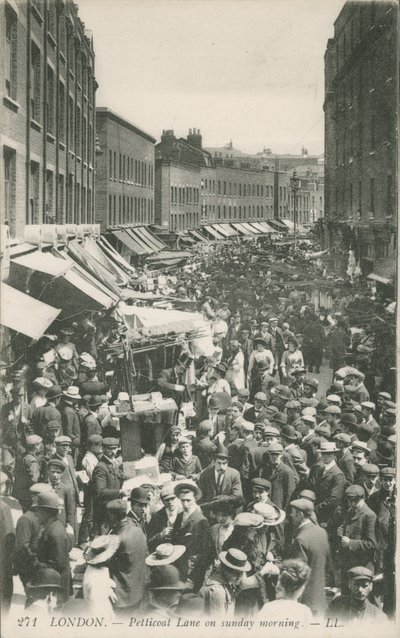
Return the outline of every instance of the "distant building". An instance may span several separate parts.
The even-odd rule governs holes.
[[[3,88],[3,97],[0,107],[1,135],[0,173],[1,221],[9,226],[12,237],[22,237],[25,224],[66,223],[94,223],[95,157],[95,95],[96,89],[94,52],[92,36],[78,16],[78,5],[70,0],[56,2],[39,0],[7,0],[0,5],[0,36],[4,55],[0,69],[0,82]]]
[[[97,160],[96,181],[96,222],[101,224],[102,230],[113,225],[134,223],[149,224],[154,221],[154,151],[155,138],[150,135],[108,108],[98,107],[96,111],[96,130],[100,153]]]
[[[323,162],[323,156],[319,155],[310,155],[305,147],[302,147],[300,154],[283,154],[275,153],[269,148],[264,147],[263,151],[253,154],[247,154],[234,147],[232,141],[223,147],[206,147],[206,150],[210,152],[214,163],[247,170],[273,170],[290,171],[300,165],[317,165]]]
[[[365,275],[380,262],[391,257],[394,264],[396,250],[397,198],[397,144],[399,75],[398,41],[398,4],[393,2],[346,2],[334,25],[334,37],[328,41],[325,57],[325,246],[330,249],[332,260],[337,266],[347,266],[343,256],[352,247]]]
[[[169,230],[184,230],[188,228],[198,228],[202,224],[221,221],[254,221],[283,216],[280,194],[276,194],[276,171],[272,162],[270,169],[260,168],[260,163],[237,163],[234,158],[215,156],[208,150],[202,148],[202,138],[199,129],[190,129],[187,138],[177,138],[172,130],[164,131],[160,143],[156,146],[155,211],[155,223]],[[285,183],[285,198],[290,197]]]

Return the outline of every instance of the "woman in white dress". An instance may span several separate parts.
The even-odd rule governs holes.
[[[231,385],[231,389],[236,391],[245,387],[244,357],[244,355],[239,343],[236,339],[230,342],[231,356],[228,363],[229,366],[226,378]]]
[[[108,623],[113,622],[115,617],[113,606],[117,599],[115,591],[116,584],[110,577],[108,562],[118,549],[120,542],[120,538],[116,535],[109,534],[96,537],[85,550],[84,557],[87,564],[83,579],[83,597],[87,605],[87,613],[93,617],[100,616],[104,617]]]

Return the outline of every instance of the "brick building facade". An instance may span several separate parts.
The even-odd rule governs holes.
[[[95,93],[97,86],[94,73],[94,55],[92,38],[79,17],[77,5],[70,0],[5,0],[0,7],[0,39],[3,43],[5,54],[3,63],[0,67],[0,79],[3,89],[3,99],[0,107],[1,165],[0,175],[1,209],[1,222],[9,225],[12,237],[22,236],[25,224],[58,223],[94,223],[95,121]]]
[[[161,141],[156,147],[155,210],[155,222],[164,228],[171,230],[183,230],[189,228],[197,228],[202,225],[214,222],[245,221],[254,221],[274,218],[289,217],[290,193],[290,176],[283,171],[276,171],[273,166],[269,169],[242,167],[223,158],[216,161],[209,151],[203,149],[200,131],[190,128],[187,138],[176,138],[173,131],[164,131]],[[306,216],[301,208],[302,219]],[[306,192],[305,199],[310,194]]]
[[[330,249],[333,263],[337,265],[343,264],[343,252],[353,248],[364,272],[368,272],[381,260],[395,255],[396,248],[397,180],[397,129],[399,85],[398,32],[398,5],[393,2],[346,2],[334,25],[334,37],[328,41],[325,57],[325,218],[324,226],[325,246]]]
[[[154,221],[154,189],[155,185],[154,164],[154,150],[155,138],[143,131],[108,108],[100,107],[96,109],[96,134],[98,139],[99,151],[96,170],[96,222],[101,224],[102,229],[120,224],[140,223],[149,224]]]

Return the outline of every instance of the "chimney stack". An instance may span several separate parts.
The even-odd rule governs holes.
[[[202,138],[200,129],[192,128],[194,129],[189,129],[189,133],[187,137],[187,141],[193,146],[201,150],[202,148]]]

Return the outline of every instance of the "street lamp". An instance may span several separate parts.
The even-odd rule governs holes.
[[[294,220],[294,248],[296,248],[297,230],[297,193],[300,189],[300,179],[297,174],[295,169],[292,176],[290,180],[291,189],[293,193],[293,203],[294,205],[293,209],[294,217],[293,222]]]

